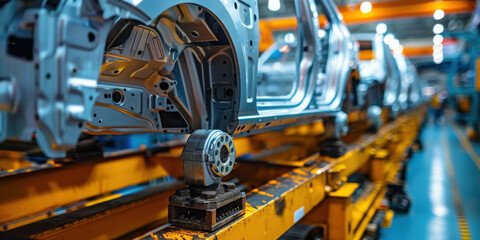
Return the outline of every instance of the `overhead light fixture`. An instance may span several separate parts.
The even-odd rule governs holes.
[[[388,45],[392,42],[395,38],[393,34],[390,33],[388,34],[384,37],[384,43]]]
[[[437,9],[434,13],[433,18],[436,20],[441,20],[443,17],[444,19],[445,13],[443,10],[439,9]]]
[[[134,0],[132,1],[133,5],[135,5],[136,6],[140,4],[143,0]]]
[[[434,58],[443,58],[443,51],[436,51],[438,52],[434,52],[433,55]]]
[[[427,96],[432,96],[435,92],[435,88],[430,86],[428,87],[424,87],[422,90],[423,94]]]
[[[269,0],[268,3],[268,9],[273,12],[280,10],[281,6],[280,0]]]
[[[292,33],[290,32],[286,34],[284,38],[284,40],[285,42],[290,44],[294,42],[295,40],[295,35]]]
[[[433,42],[434,44],[438,44],[442,43],[444,39],[442,35],[438,35],[438,34],[433,37]]]
[[[403,52],[403,47],[404,46],[400,45],[394,49],[394,53],[397,54],[402,54]]]
[[[391,41],[389,45],[392,50],[394,50],[400,46],[399,40],[397,39],[393,39],[395,40]]]
[[[444,26],[441,24],[435,24],[435,27],[434,25],[433,31],[435,34],[439,34],[443,32],[444,30]]]
[[[378,34],[382,34],[386,33],[387,29],[387,25],[384,23],[379,23],[378,25],[377,23],[376,31]]]
[[[363,13],[367,13],[371,12],[372,8],[372,6],[371,2],[367,1],[366,1],[362,2],[362,3],[360,7],[361,12]]]
[[[434,63],[438,64],[442,63],[444,59],[443,56],[438,56],[440,57],[434,57],[434,59],[433,57]]]
[[[434,44],[433,47],[433,52],[436,53],[434,52],[439,52],[443,51],[443,46],[440,42],[439,44]]]
[[[433,56],[434,63],[438,64],[442,63],[444,59],[443,50],[443,46],[441,42],[442,40],[443,42],[443,37],[440,35],[436,35],[434,38],[433,52],[432,56]]]
[[[322,29],[319,29],[318,32],[318,37],[321,38],[325,37],[326,35],[326,31]]]

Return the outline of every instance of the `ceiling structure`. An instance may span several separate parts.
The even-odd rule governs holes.
[[[339,9],[345,17],[344,21],[346,22],[347,26],[352,33],[375,33],[378,23],[385,23],[387,27],[387,33],[392,33],[403,47],[403,53],[408,56],[417,67],[423,79],[429,82],[429,84],[443,86],[446,81],[446,75],[436,71],[443,66],[433,63],[433,38],[435,35],[433,31],[434,26],[438,23],[444,26],[445,32],[452,31],[462,31],[471,28],[477,3],[477,0],[459,0],[455,1],[447,0],[369,0],[372,4],[372,9],[370,13],[364,13],[360,11],[360,5],[366,0],[334,0]],[[445,16],[439,20],[433,19],[433,14],[437,8],[445,11]],[[480,23],[480,14],[473,21],[474,22]]]
[[[412,42],[426,43],[427,41],[431,46],[431,40],[435,34],[433,32],[433,28],[438,22],[445,27],[445,31],[459,31],[467,28],[471,20],[472,12],[474,12],[476,4],[476,0],[368,0],[372,6],[371,11],[365,13],[360,10],[362,3],[367,2],[366,0],[334,0],[343,16],[343,20],[347,25],[351,32],[356,33],[375,33],[378,22],[387,24],[387,33],[392,33],[403,44],[404,40]],[[282,7],[275,11],[268,11],[267,5],[270,4],[271,0],[258,0],[259,8],[261,11],[260,18],[277,18],[294,17],[293,7],[293,0],[282,0]],[[444,10],[445,16],[441,19],[436,21],[433,17],[433,13],[438,9]]]
[[[419,66],[435,67],[432,56],[433,52],[433,38],[435,35],[433,31],[435,24],[443,24],[445,32],[452,31],[461,31],[469,29],[470,27],[477,3],[477,0],[368,0],[372,5],[371,12],[366,13],[360,12],[360,6],[366,0],[334,0],[340,10],[344,16],[344,20],[352,33],[372,33],[376,32],[376,28],[379,23],[385,23],[387,27],[387,33],[392,33],[403,47],[403,53]],[[439,20],[433,19],[433,13],[438,9],[445,11],[445,16]]]
[[[476,0],[458,0],[454,1],[450,0],[368,0],[373,4],[371,12],[367,13],[361,13],[360,7],[364,0],[334,0],[342,14],[345,15],[345,22],[352,33],[376,32],[377,23],[385,23],[387,26],[387,33],[392,33],[399,40],[401,44],[407,43],[408,46],[415,42],[422,45],[427,43],[431,45],[431,41],[434,36],[433,28],[438,22],[445,27],[445,31],[459,31],[467,29],[470,23],[476,4]],[[445,11],[445,17],[439,20],[433,19],[433,14],[437,8]]]
[[[468,13],[459,14],[447,15],[442,20],[436,20],[432,17],[406,19],[383,22],[387,25],[387,32],[394,34],[395,38],[399,39],[400,41],[405,40],[411,40],[429,38],[430,40],[434,37],[433,28],[435,24],[439,23],[445,26],[445,31],[455,31],[464,30],[468,25],[472,15]],[[373,23],[359,24],[348,25],[349,30],[352,32],[375,32],[378,21]],[[345,0],[338,0],[343,1]]]

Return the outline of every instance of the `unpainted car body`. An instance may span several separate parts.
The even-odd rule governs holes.
[[[361,82],[363,86],[359,86],[359,95],[366,96],[363,98],[368,98],[368,95],[367,91],[372,84],[376,84],[379,85],[376,91],[380,88],[379,94],[376,94],[377,100],[372,101],[376,104],[382,106],[389,107],[394,114],[400,110],[400,97],[402,82],[402,78],[399,67],[389,47],[384,42],[383,35],[379,34],[362,33],[360,34],[354,34],[354,38],[359,42],[360,48],[359,70]]]
[[[143,132],[176,133],[190,133],[198,129],[219,129],[233,135],[247,135],[268,129],[337,116],[345,99],[350,97],[345,94],[349,80],[356,70],[356,52],[348,30],[339,18],[339,14],[331,0],[303,0],[293,1],[298,29],[295,87],[288,96],[257,96],[259,41],[259,12],[257,2],[253,0],[201,1],[195,4],[186,0],[159,1],[155,0],[82,0],[38,1],[11,1],[0,8],[0,129],[0,141],[6,139],[31,141],[34,133],[37,142],[45,154],[51,157],[64,157],[66,150],[75,146],[81,131],[91,134],[119,134]],[[326,39],[319,39],[318,7],[325,12],[330,23]],[[326,42],[329,48],[320,47]]]
[[[395,59],[398,65],[401,75],[402,79],[401,90],[399,97],[399,105],[402,111],[404,111],[410,108],[414,108],[426,100],[425,99],[422,92],[423,84],[417,72],[416,68],[411,61],[402,54],[395,54]]]

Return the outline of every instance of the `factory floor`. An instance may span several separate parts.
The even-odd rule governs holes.
[[[380,239],[433,239],[437,240],[448,239],[480,239],[480,143],[467,140],[464,128],[450,121],[446,121],[442,124],[434,124],[431,118],[424,128],[422,134],[423,150],[415,153],[408,163],[408,186],[407,190],[410,194],[412,202],[409,214],[395,214],[391,228],[382,228]]]

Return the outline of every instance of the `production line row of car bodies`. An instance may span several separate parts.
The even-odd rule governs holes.
[[[45,0],[27,1],[20,0],[3,3],[0,7],[0,141],[10,140],[30,142],[33,138],[48,157],[64,157],[67,150],[75,146],[82,132],[93,135],[148,132],[169,133],[191,133],[200,129],[217,129],[233,136],[242,136],[302,123],[323,120],[330,123],[326,132],[333,137],[339,137],[348,130],[347,117],[350,111],[361,109],[369,112],[369,116],[376,121],[383,109],[389,109],[392,118],[422,102],[421,83],[412,64],[402,55],[394,55],[384,43],[382,35],[366,34],[352,36],[341,20],[341,15],[331,0],[280,0],[280,7],[270,6],[267,0],[214,0],[193,2],[188,0],[65,0],[57,1]],[[233,153],[232,145],[227,147]]]

